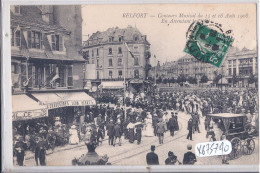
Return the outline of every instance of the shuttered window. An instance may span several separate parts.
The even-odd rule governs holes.
[[[63,51],[63,40],[62,36],[58,35],[54,35],[50,36],[53,38],[51,38],[52,42],[52,50],[57,51]]]

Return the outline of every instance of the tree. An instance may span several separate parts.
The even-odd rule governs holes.
[[[189,83],[192,84],[196,84],[197,83],[197,79],[194,77],[189,77],[188,80]]]
[[[156,82],[158,83],[162,83],[162,77],[160,76],[157,80]]]
[[[171,83],[175,83],[175,80],[173,76],[170,80]]]
[[[217,85],[219,81],[222,77],[222,75],[220,74],[217,75],[215,74],[216,75],[214,79],[213,78],[213,82],[216,86]]]
[[[163,80],[163,84],[167,84],[168,81],[167,78],[164,78]]]
[[[187,80],[185,76],[184,75],[180,75],[180,77],[179,75],[176,81],[176,82],[182,86],[184,81],[185,83]]]
[[[207,83],[208,82],[208,78],[205,74],[201,77],[200,82],[201,83]]]

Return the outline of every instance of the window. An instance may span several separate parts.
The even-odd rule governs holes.
[[[232,69],[230,67],[229,70],[228,74],[231,75],[232,75]]]
[[[114,37],[109,37],[109,42],[113,42],[114,41]]]
[[[250,62],[253,62],[253,58],[250,58]]]
[[[109,48],[109,54],[112,54],[112,48]]]
[[[92,57],[94,57],[94,50],[92,48]]]
[[[21,43],[21,31],[19,30],[18,29],[15,33],[15,41],[14,46],[20,47]]]
[[[99,79],[99,71],[97,71],[97,79]]]
[[[44,66],[41,64],[35,64],[34,69],[35,74],[34,83],[34,87],[43,87],[44,85]]]
[[[236,68],[233,68],[233,75],[236,75]]]
[[[94,59],[92,59],[92,64],[94,64]]]
[[[68,86],[71,87],[73,86],[73,67],[74,66],[70,65],[68,67]]]
[[[18,73],[17,68],[17,64],[16,63],[12,63],[11,66],[11,73],[17,74]]]
[[[96,51],[96,55],[99,56],[99,49],[97,47]]]
[[[41,49],[43,44],[42,34],[40,32],[34,31],[29,31],[27,32],[28,48],[34,48]]]
[[[20,7],[21,6],[17,5],[15,6],[14,7],[14,11],[16,14],[20,14]]]
[[[137,66],[139,65],[139,61],[138,57],[134,57],[134,65]]]
[[[122,40],[122,36],[119,36],[118,41],[121,43],[123,39]]]
[[[229,59],[228,64],[232,64],[232,61],[230,60]]]
[[[113,66],[113,62],[112,59],[109,59],[109,66]]]
[[[118,54],[122,54],[122,48],[120,46],[118,49]]]
[[[66,87],[66,81],[67,83],[66,79],[67,75],[66,77],[66,66],[64,65],[62,65],[58,67],[59,81],[59,87]]]
[[[109,77],[112,78],[112,71],[109,71]]]
[[[122,66],[122,58],[118,58],[118,66]]]
[[[57,51],[63,51],[63,40],[61,36],[59,35],[52,35],[52,50]]]
[[[121,78],[122,78],[122,70],[119,70],[118,73],[118,77]]]
[[[139,70],[134,70],[134,78],[139,78]]]
[[[99,67],[99,60],[97,58],[97,62],[96,65],[98,69]]]
[[[139,39],[138,35],[135,35],[134,37],[134,41],[138,41]]]
[[[237,64],[236,63],[236,60],[233,60],[233,65]]]

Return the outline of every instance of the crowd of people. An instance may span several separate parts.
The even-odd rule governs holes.
[[[164,135],[168,130],[171,136],[175,136],[175,131],[179,131],[178,116],[178,112],[184,112],[191,115],[190,119],[187,126],[188,132],[187,139],[192,140],[192,134],[196,132],[200,133],[199,124],[201,123],[199,118],[210,113],[223,113],[227,112],[238,113],[246,113],[250,122],[256,122],[255,126],[258,126],[256,119],[258,119],[257,112],[258,105],[257,90],[253,90],[243,91],[211,91],[209,90],[201,92],[164,92],[145,94],[137,94],[130,97],[126,97],[125,102],[128,110],[124,110],[124,107],[119,98],[113,95],[112,104],[107,95],[99,97],[99,104],[92,106],[87,106],[84,112],[79,112],[71,125],[61,123],[60,118],[56,116],[55,123],[50,126],[43,123],[39,123],[33,128],[28,128],[29,135],[22,136],[18,125],[14,130],[15,137],[14,142],[14,156],[17,156],[17,162],[21,167],[23,164],[24,152],[28,149],[35,153],[36,166],[39,158],[40,165],[46,165],[45,160],[46,149],[54,150],[55,146],[69,144],[73,145],[81,143],[80,141],[96,143],[101,146],[105,136],[108,136],[108,144],[115,147],[122,145],[122,136],[131,143],[137,142],[137,144],[141,144],[143,136],[157,136],[160,145],[164,143]],[[205,129],[210,130],[210,120],[205,119]],[[171,152],[168,157],[172,156]]]

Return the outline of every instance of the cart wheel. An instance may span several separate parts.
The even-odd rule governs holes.
[[[243,146],[243,150],[244,154],[248,155],[252,154],[255,148],[255,143],[253,139],[251,138],[247,138],[249,139],[246,139]]]
[[[230,159],[232,160],[238,158],[241,154],[242,147],[241,142],[241,140],[237,137],[236,137],[231,140],[232,150],[230,154],[229,155]]]

